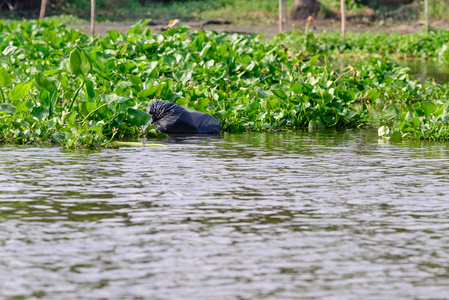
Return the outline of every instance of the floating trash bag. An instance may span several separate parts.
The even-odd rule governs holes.
[[[149,104],[146,112],[152,116],[151,122],[158,131],[162,133],[192,133],[207,134],[220,133],[221,129],[221,125],[215,118],[208,114],[184,108],[175,103],[161,101],[157,101]]]

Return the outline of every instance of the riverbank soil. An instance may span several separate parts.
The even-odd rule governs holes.
[[[402,34],[410,34],[424,31],[425,26],[425,22],[421,20],[403,23],[376,22],[378,23],[358,22],[348,22],[346,32],[376,32],[378,31],[390,33],[394,32]],[[279,25],[238,25],[228,24],[222,25],[212,24],[202,26],[202,23],[194,22],[180,22],[180,24],[187,24],[194,30],[198,29],[213,30],[218,32],[248,34],[253,33],[262,34],[266,37],[271,37],[279,33]],[[316,32],[333,32],[340,31],[340,24],[339,20],[317,19],[309,26],[309,30]],[[95,27],[95,33],[101,35],[105,35],[108,30],[116,30],[125,34],[133,24],[111,23],[98,23]],[[289,28],[298,31],[303,31],[307,21],[303,21],[290,21]],[[449,29],[449,22],[445,21],[436,21],[431,23],[431,27],[438,29]],[[88,34],[90,33],[90,24],[67,24],[72,27],[77,28]],[[155,33],[161,32],[165,30],[165,25],[161,24],[147,26]]]

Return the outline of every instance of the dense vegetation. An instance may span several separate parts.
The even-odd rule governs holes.
[[[98,36],[90,37],[54,21],[27,21],[23,22],[0,22],[0,37],[2,54],[0,58],[0,143],[23,144],[57,143],[70,148],[89,148],[113,146],[116,139],[159,136],[155,131],[144,129],[151,117],[144,111],[149,102],[157,100],[172,101],[186,107],[211,114],[219,120],[225,132],[258,131],[301,128],[347,128],[367,125],[374,111],[380,111],[385,124],[379,132],[383,136],[424,138],[440,140],[449,139],[447,102],[449,86],[436,84],[431,80],[421,83],[414,80],[405,69],[386,59],[371,58],[341,69],[332,66],[327,59],[326,53],[333,57],[336,52],[329,49],[314,48],[321,37],[306,34],[288,38],[303,38],[314,41],[299,54],[279,42],[287,39],[282,36],[266,43],[256,35],[231,35],[200,31],[190,32],[188,27],[182,26],[154,35],[141,22],[132,27],[126,35],[112,30],[104,37]]]
[[[376,32],[354,33],[348,32],[343,40],[340,33],[328,33],[324,34],[304,33],[297,31],[280,34],[272,40],[272,44],[284,44],[295,53],[300,51],[306,55],[324,54],[334,57],[338,56],[342,57],[369,56],[390,57],[408,59],[427,59],[437,60],[443,63],[449,64],[449,31],[445,30],[431,30],[428,34],[424,33],[418,33],[411,35],[407,35],[395,33]]]

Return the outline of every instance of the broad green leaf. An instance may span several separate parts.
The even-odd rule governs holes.
[[[295,92],[297,94],[301,94],[302,92],[303,84],[299,82],[292,84],[289,89],[291,92]]]
[[[442,105],[438,110],[434,111],[433,115],[434,114],[436,116],[440,116],[447,110],[448,106],[448,104],[444,104],[446,105]]]
[[[26,82],[18,84],[14,87],[10,94],[11,100],[15,101],[20,99],[20,97],[25,97],[34,85],[34,82]]]
[[[94,86],[92,81],[88,79],[86,79],[85,82],[85,89],[86,93],[90,99],[94,98],[95,97],[95,93]]]
[[[134,125],[138,126],[142,126],[147,124],[150,120],[152,116],[149,114],[145,112],[133,108],[129,108],[127,109],[126,120],[128,121]]]
[[[9,74],[4,67],[0,67],[0,85],[2,86],[9,87],[11,84],[11,78]]]
[[[97,108],[97,104],[93,102],[79,102],[79,108],[81,112],[84,116],[85,117],[95,109]]]
[[[278,97],[284,100],[287,99],[287,95],[281,90],[272,90],[272,93]]]
[[[18,48],[19,47],[13,46],[8,46],[2,51],[3,55],[7,56],[14,53]]]
[[[257,96],[260,98],[264,99],[268,98],[268,95],[263,91],[258,89],[257,92]]]
[[[424,112],[426,116],[427,117],[428,117],[436,110],[437,106],[437,105],[433,103],[428,101],[425,101],[421,103],[421,107]]]
[[[148,78],[151,78],[155,76],[158,71],[157,65],[158,67],[158,61],[152,61],[145,66],[146,70],[142,73],[147,74]]]
[[[310,57],[309,64],[311,66],[313,66],[316,62],[320,56],[320,54],[316,55],[311,58]]]
[[[16,108],[15,106],[9,103],[5,103],[0,105],[0,111],[2,111],[12,115],[15,112]]]
[[[125,97],[121,97],[115,94],[107,95],[102,94],[101,96],[100,94],[100,98],[104,101],[108,103],[124,103],[132,99]]]
[[[108,32],[107,30],[107,35],[111,40],[115,42],[118,38],[120,35],[120,33],[116,30],[109,30]]]
[[[139,86],[142,84],[142,81],[140,77],[136,75],[132,74],[130,74],[129,77],[130,80],[134,85]]]
[[[52,139],[55,144],[59,145],[61,140],[65,140],[65,138],[66,138],[64,134],[56,133],[51,135]]]
[[[41,106],[37,106],[36,108],[35,106],[31,112],[31,115],[35,117],[40,120],[42,120],[44,116],[44,109],[45,111],[44,107]],[[48,112],[47,113],[48,115]]]
[[[76,75],[87,75],[91,69],[91,65],[90,60],[88,56],[84,51],[79,49],[80,48],[76,48],[70,53],[69,60],[69,71]]]
[[[35,79],[38,85],[43,88],[50,92],[51,92],[57,89],[57,88],[53,81],[48,80],[43,74],[43,73],[40,72],[35,75]]]

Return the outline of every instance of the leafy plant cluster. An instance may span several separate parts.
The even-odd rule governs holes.
[[[367,33],[361,34],[349,33],[344,41],[338,33],[319,34],[294,32],[278,36],[269,42],[273,44],[281,43],[308,56],[318,53],[334,58],[362,56],[366,57],[366,63],[359,65],[353,74],[353,79],[347,78],[341,81],[347,91],[355,88],[361,91],[358,95],[361,102],[373,103],[367,107],[372,114],[376,114],[376,118],[380,115],[382,125],[379,129],[379,136],[390,139],[417,139],[437,141],[449,141],[449,83],[438,84],[431,78],[424,82],[416,81],[407,73],[408,69],[400,67],[390,59],[379,59],[379,57],[395,57],[400,58],[437,60],[445,64],[449,64],[449,31],[439,30],[431,31],[429,35],[420,34],[408,35],[377,33]]]
[[[20,144],[41,143],[57,143],[69,148],[93,148],[114,146],[117,139],[144,137],[162,137],[148,124],[151,116],[144,111],[149,102],[159,100],[175,102],[185,107],[211,114],[219,120],[225,132],[260,131],[301,128],[343,128],[363,126],[369,121],[371,112],[375,109],[402,103],[417,105],[425,102],[446,103],[448,86],[436,85],[429,81],[423,84],[413,80],[405,69],[386,59],[372,58],[357,65],[336,69],[327,60],[326,55],[305,57],[304,53],[326,53],[322,51],[295,52],[284,45],[273,41],[265,42],[258,35],[231,35],[202,31],[190,32],[187,26],[172,28],[161,34],[154,34],[141,22],[130,28],[126,35],[113,30],[104,37],[98,36],[90,37],[54,21],[0,22],[0,143]]]
[[[55,22],[27,21],[23,22],[0,22],[1,57],[0,78],[1,93],[0,106],[0,143],[30,143],[55,142],[71,148],[108,146],[113,137],[135,137],[144,135],[143,128],[152,117],[144,111],[149,101],[160,100],[171,101],[190,108],[212,114],[219,120],[226,131],[264,130],[313,126],[324,127],[351,127],[366,124],[368,114],[356,112],[350,105],[357,99],[353,92],[348,93],[330,73],[328,65],[322,67],[315,65],[318,55],[305,63],[301,57],[291,58],[284,49],[267,45],[255,36],[230,35],[199,31],[190,34],[187,27],[180,27],[155,35],[141,23],[131,27],[127,35],[112,30],[104,37],[97,36],[92,38]]]
[[[420,33],[408,35],[393,33],[389,34],[382,32],[348,33],[343,41],[339,32],[315,34],[311,32],[306,33],[295,31],[279,35],[272,39],[272,44],[277,44],[282,43],[291,49],[296,52],[300,51],[306,55],[326,54],[330,57],[343,56],[372,56],[376,55],[384,57],[388,57],[437,60],[445,64],[449,64],[449,31],[445,30],[431,30],[428,35],[424,33]]]

